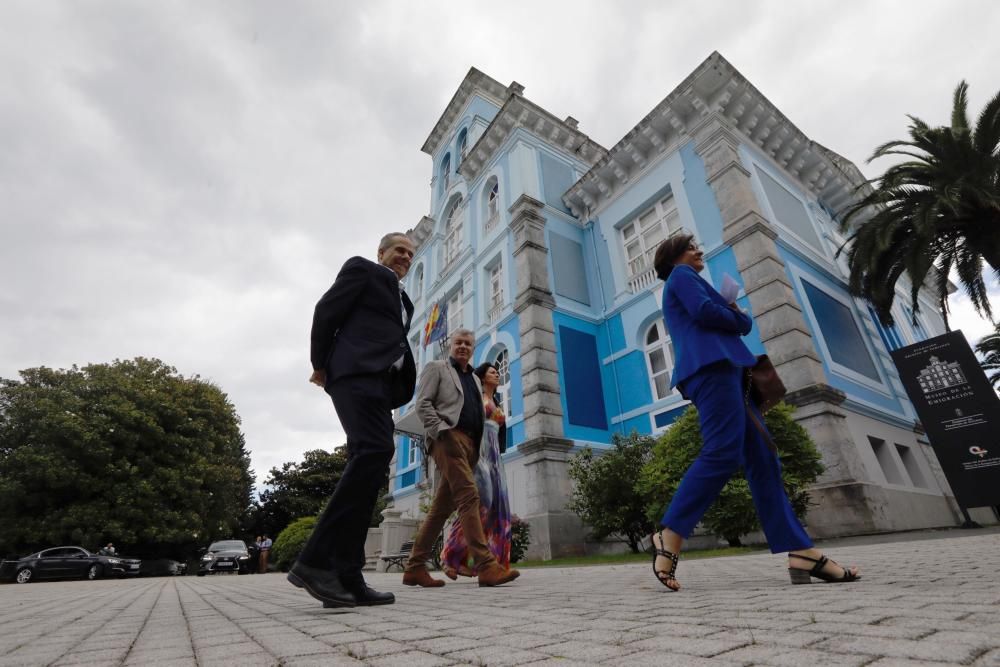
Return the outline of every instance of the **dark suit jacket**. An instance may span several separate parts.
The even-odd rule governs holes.
[[[316,304],[311,334],[311,361],[314,369],[325,369],[328,392],[332,383],[347,377],[360,375],[385,374],[400,356],[404,357],[402,370],[390,372],[392,408],[404,405],[412,398],[416,379],[415,363],[406,337],[414,308],[408,297],[403,294],[403,303],[407,313],[407,321],[405,327],[401,316],[399,282],[394,273],[386,267],[361,257],[353,257],[344,264],[333,285]]]
[[[667,280],[663,292],[662,310],[676,356],[671,386],[676,386],[705,366],[724,360],[738,367],[752,367],[757,360],[740,338],[752,329],[752,320],[748,315],[730,308],[721,295],[690,266],[679,265],[674,267]]]

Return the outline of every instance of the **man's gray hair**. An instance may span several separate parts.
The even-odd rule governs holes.
[[[449,341],[455,338],[460,336],[469,338],[475,341],[475,335],[473,331],[469,329],[465,328],[458,328],[449,335]]]
[[[413,241],[406,233],[400,232],[392,232],[382,237],[378,248],[379,252],[386,250],[399,238],[406,238],[412,245]]]

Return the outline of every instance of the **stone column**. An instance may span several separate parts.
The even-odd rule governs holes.
[[[743,166],[738,150],[741,140],[726,118],[713,114],[692,131],[696,144],[696,152],[703,158],[708,183],[715,194],[723,222],[723,242],[732,247],[761,340],[789,391],[786,401],[797,406],[796,419],[810,434],[820,451],[826,470],[812,490],[813,501],[820,504],[808,514],[810,532],[816,537],[874,531],[879,527],[876,508],[884,501],[878,487],[865,483],[866,473],[846,421],[846,413],[840,408],[846,395],[827,384],[825,372],[776,244],[777,232],[762,211],[752,186],[750,172]]]
[[[527,512],[523,519],[531,525],[531,543],[527,557],[549,559],[560,556],[583,553],[584,529],[577,516],[564,509],[572,493],[566,463],[573,442],[564,438],[554,327],[552,313],[555,303],[550,287],[544,229],[546,220],[541,212],[545,205],[528,195],[521,195],[510,208],[514,245],[513,255],[517,282],[513,309],[518,314],[521,343],[520,352],[523,393],[525,441],[517,448],[525,457]]]

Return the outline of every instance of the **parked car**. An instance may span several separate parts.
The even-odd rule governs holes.
[[[240,540],[224,540],[212,543],[205,551],[200,560],[197,575],[201,576],[223,572],[230,573],[236,572],[242,575],[251,573],[250,559],[246,544]]]
[[[139,572],[140,576],[178,576],[186,574],[187,564],[171,559],[144,559],[141,564]]]
[[[15,581],[22,584],[41,579],[78,578],[96,579],[107,576],[125,577],[139,575],[141,560],[113,556],[99,555],[77,546],[63,546],[40,551],[16,560],[6,560],[0,563],[0,581]]]

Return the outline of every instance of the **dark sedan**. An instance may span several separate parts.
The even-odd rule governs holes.
[[[94,554],[80,547],[66,546],[43,550],[17,560],[6,560],[0,563],[0,581],[14,580],[18,583],[26,583],[42,579],[79,578],[96,579],[106,576],[115,576],[122,577],[139,575],[141,560]]]
[[[212,543],[201,558],[199,563],[198,576],[225,572],[230,573],[249,574],[251,570],[250,559],[246,544],[240,540],[225,540]]]

